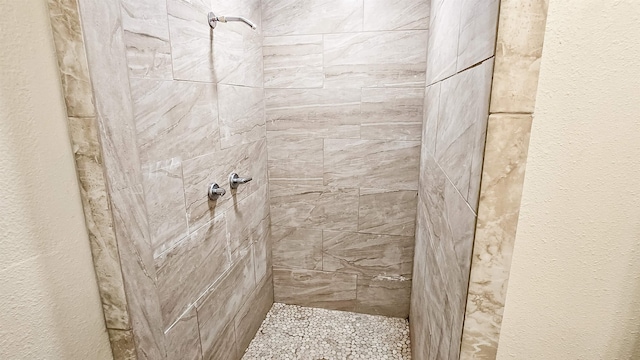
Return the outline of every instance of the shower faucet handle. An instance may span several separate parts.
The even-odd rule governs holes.
[[[224,188],[220,188],[218,184],[216,183],[212,183],[209,185],[208,192],[208,196],[210,200],[214,201],[218,200],[218,198],[223,196],[224,194],[225,196],[226,191]]]
[[[240,184],[244,184],[249,182],[252,181],[252,177],[243,178],[239,177],[237,173],[231,173],[229,177],[229,182],[231,190],[232,189],[237,189]]]

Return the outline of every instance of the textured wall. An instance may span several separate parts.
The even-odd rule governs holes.
[[[640,3],[631,0],[610,2],[574,1],[550,1],[538,92],[520,215],[497,359],[640,359],[638,338],[640,310],[640,207],[639,159],[640,107],[638,100],[640,93],[640,47],[637,41],[628,41],[640,34]]]
[[[432,2],[427,64],[427,76],[417,215],[414,267],[410,320],[413,358],[418,359],[459,359],[479,195],[481,174],[488,118],[499,1],[462,0],[436,1]]]
[[[263,0],[262,7],[264,34],[264,80],[274,267],[275,300],[280,302],[401,317],[407,317],[411,283],[420,142],[424,92],[430,2],[422,0],[397,1],[361,0]]]
[[[0,359],[112,359],[92,264],[87,233],[83,219],[81,201],[68,134],[66,118],[57,69],[46,3],[39,1],[2,1],[0,3],[0,40],[3,50],[0,54],[1,78],[0,89],[0,185],[3,189],[0,204],[0,233],[2,248],[0,259],[0,309]]]
[[[115,358],[228,359],[240,357],[273,302],[270,259],[266,145],[263,104],[261,34],[239,24],[220,25],[214,34],[210,29],[205,16],[212,8],[223,14],[243,14],[260,24],[259,1],[229,3],[181,1],[80,1],[81,28],[74,0],[50,1],[62,77],[80,177],[84,189],[85,215],[91,234],[97,274],[105,274],[100,282]],[[234,171],[255,180],[212,203],[206,198],[208,184],[215,181],[228,190],[228,175]],[[122,271],[120,284],[112,273],[114,268]],[[89,67],[83,70],[85,48]],[[113,301],[124,291],[122,301]],[[116,249],[115,256],[103,256]]]

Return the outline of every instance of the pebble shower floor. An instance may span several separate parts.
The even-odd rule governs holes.
[[[336,360],[355,359],[378,360],[411,360],[408,320],[403,319],[311,308],[275,303],[245,353],[243,360]]]

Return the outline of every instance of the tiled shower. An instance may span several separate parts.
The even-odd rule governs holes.
[[[531,110],[513,100],[531,93],[533,80],[509,81],[534,74],[540,44],[525,50],[513,45],[527,36],[501,32],[497,26],[530,20],[530,29],[544,28],[545,1],[519,6],[512,0],[48,0],[86,221],[106,323],[115,359],[241,359],[274,302],[410,320],[413,359],[473,359],[479,349],[490,355],[499,329],[500,303],[485,324],[476,308],[478,295],[470,291],[469,277],[504,290],[505,277],[481,279],[496,268],[473,248],[480,208],[502,195],[481,189],[481,179],[508,179],[501,190],[507,193],[521,186]],[[494,144],[519,146],[509,166],[487,167],[500,159],[483,164],[485,148],[491,153]],[[256,31],[239,22],[219,22],[213,30],[206,19],[211,10],[217,15],[242,16],[256,23]],[[486,222],[519,209],[519,196],[516,200],[489,212]],[[253,179],[232,190],[229,177],[232,172]],[[215,201],[206,192],[213,182],[227,192]]]

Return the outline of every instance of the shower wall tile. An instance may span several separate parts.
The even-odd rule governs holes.
[[[260,3],[256,0],[245,0],[234,2],[224,2],[216,1],[212,4],[203,0],[167,0],[174,79],[221,83],[257,87],[262,87],[263,79],[262,75],[261,26]],[[256,23],[258,27],[257,32],[243,24],[237,23],[223,24],[212,30],[208,24],[207,14],[213,7],[218,15],[228,14],[242,14]]]
[[[260,188],[227,210],[225,214],[227,221],[227,234],[230,250],[233,252],[240,247],[244,240],[248,238],[260,226],[261,222],[265,221],[269,214],[268,187],[266,182]]]
[[[502,0],[501,5],[496,51],[495,70],[491,99],[491,113],[503,112],[524,113],[532,113],[534,109],[540,64],[544,38],[548,0],[528,0],[524,1]]]
[[[267,164],[266,143],[265,139],[248,144],[244,144],[202,156],[183,162],[183,171],[188,224],[191,232],[205,224],[254,192],[267,183]],[[253,176],[253,181],[241,186],[237,189],[230,191],[224,196],[214,202],[209,200],[207,194],[207,188],[210,183],[217,182],[221,188],[229,189],[229,175],[232,171],[242,176]]]
[[[426,49],[428,38],[428,32],[424,30],[413,30],[409,31],[369,32],[324,35],[324,54],[325,88],[394,87],[419,87],[424,86],[426,61]]]
[[[424,90],[420,88],[363,88],[362,93],[362,101],[361,108],[362,118],[361,139],[392,140],[420,140],[423,112]]]
[[[323,270],[327,271],[356,274],[373,277],[380,276],[401,277],[411,277],[411,272],[413,256],[413,236],[403,236],[381,235],[328,231],[324,230],[323,235]]]
[[[311,139],[302,135],[293,135],[285,131],[270,131],[267,133],[268,143],[268,158],[269,180],[281,180],[288,179],[295,180],[299,179],[316,180],[321,184],[323,176],[323,139]]]
[[[347,187],[351,186],[400,190],[418,190],[418,171],[420,151],[420,141],[387,141],[375,140],[327,139],[324,143],[324,181],[326,185]]]
[[[196,309],[192,306],[169,331],[165,335],[167,346],[167,360],[202,360],[202,352],[200,343],[198,323]]]
[[[216,218],[207,225],[202,227],[154,260],[157,271],[158,290],[163,316],[165,329],[178,320],[183,312],[188,309],[191,304],[231,266],[230,251],[226,236],[226,219],[224,214]]]
[[[156,286],[156,274],[148,231],[144,202],[144,196],[142,186],[138,185],[131,188],[111,192],[111,203],[118,246],[132,326],[138,359],[162,359],[166,355],[162,322],[161,309]]]
[[[424,107],[422,142],[423,149],[422,154],[429,154],[434,155],[436,150],[437,138],[437,131],[439,115],[439,106],[440,100],[441,82],[426,87]]]
[[[361,89],[265,89],[265,106],[267,130],[271,132],[285,132],[292,135],[304,136],[309,139],[328,138],[360,138],[361,110]]]
[[[254,269],[256,284],[259,284],[272,276],[273,261],[272,260],[272,242],[270,238],[270,218],[262,220],[255,231],[250,235],[248,243],[253,244]],[[240,251],[236,251],[236,255],[238,255]]]
[[[457,71],[461,71],[480,62],[493,56],[495,52],[498,15],[500,4],[500,0],[462,0],[462,5],[460,19],[460,30],[457,53]]]
[[[224,149],[237,145],[249,143],[261,139],[265,138],[264,93],[263,89],[259,88],[252,88],[219,84],[218,89],[219,113],[220,135],[221,148]]]
[[[357,289],[356,312],[378,315],[405,318],[409,318],[409,311],[411,287],[411,280],[403,277],[381,276],[372,277],[362,276],[358,276],[357,283]]]
[[[274,268],[274,298],[275,302],[336,310],[351,311],[355,311],[356,297],[357,275],[334,272],[329,272],[299,269],[282,269]]]
[[[532,118],[531,114],[495,114],[490,117],[489,122],[485,160],[486,164],[483,170],[482,199],[480,203],[474,248],[462,343],[462,359],[485,358],[496,358],[501,323],[504,307],[513,246],[516,234]]]
[[[140,164],[136,147],[136,137],[133,116],[126,58],[122,31],[112,31],[121,28],[120,9],[119,2],[112,1],[100,2],[94,2],[86,0],[79,0],[80,15],[83,23],[92,24],[84,27],[84,33],[85,45],[91,80],[94,90],[97,117],[100,128],[102,154],[108,182],[112,190],[118,190],[131,187],[141,183]]]
[[[213,32],[209,27],[206,14],[211,10],[210,1],[204,0],[166,0],[167,5],[173,73],[175,79],[217,82],[214,72],[212,54]]]
[[[122,24],[124,32],[124,39],[127,50],[126,55],[131,77],[138,77],[162,79],[172,79],[172,68],[170,48],[168,23],[165,0],[121,0],[122,12]]]
[[[99,287],[106,325],[110,329],[118,329],[123,330],[130,329],[130,322],[118,252],[118,247],[113,226],[113,219],[107,194],[107,188],[103,170],[97,122],[94,118],[70,118],[68,120],[70,135],[72,140],[86,225],[88,231],[94,265]]]
[[[150,164],[175,158],[188,159],[214,151],[220,148],[218,120],[218,107],[216,86],[212,84],[177,81],[161,81],[145,79],[131,79],[131,85],[136,128],[140,157],[143,164]]]
[[[184,238],[188,234],[182,175],[182,167],[180,162],[170,162],[167,167],[148,167],[143,169],[143,182],[151,242],[154,257],[171,247],[175,242]]]
[[[428,29],[429,25],[429,19],[430,1],[416,0],[401,1],[399,0],[390,1],[386,0],[364,0],[364,31],[389,30]]]
[[[272,226],[271,231],[271,239],[273,242],[273,264],[275,268],[322,270],[322,230],[288,227]]]
[[[391,190],[360,188],[359,208],[358,231],[364,233],[394,235],[413,236],[415,232],[415,221],[417,201],[417,191],[413,190]]]
[[[429,34],[426,84],[429,85],[446,78],[452,75],[456,72],[457,66],[458,42],[460,29],[460,15],[462,10],[463,0],[433,0],[431,4],[431,8]]]
[[[263,45],[264,67],[264,88],[321,88],[324,82],[323,61],[323,35],[302,35],[300,36],[289,36],[265,37]]]
[[[338,32],[362,31],[363,15],[363,0],[343,0],[339,1],[321,0],[263,0],[262,5],[263,23],[265,36],[320,34]]]
[[[353,231],[357,231],[358,205],[359,190],[355,188],[346,188],[326,187],[315,182],[309,183],[302,181],[274,181],[270,182],[271,221],[273,225],[278,226]]]
[[[83,38],[83,32],[79,17],[77,0],[48,0],[48,4],[54,41],[56,49],[58,64],[68,117],[96,117],[93,101],[93,91],[90,80]]]
[[[236,349],[235,340],[234,318],[255,288],[255,280],[252,253],[248,248],[238,259],[231,269],[220,278],[196,303],[199,323],[201,341],[203,354],[205,359],[227,358],[220,354],[234,354]]]
[[[257,332],[273,304],[274,293],[273,288],[273,282],[272,277],[267,277],[260,282],[249,298],[240,309],[234,319],[234,323],[236,338],[237,354],[243,354],[248,347],[254,336]]]
[[[475,210],[477,206],[477,194],[479,190],[479,182],[488,114],[488,110],[493,60],[487,60],[480,65],[456,75],[442,82],[441,86],[439,106],[435,157],[438,163],[459,191]]]
[[[265,112],[269,162],[269,196],[272,226],[275,298],[289,303],[406,317],[408,309],[412,254],[401,252],[412,246],[424,105],[430,1],[348,0],[344,1],[318,0],[265,0],[263,4],[265,87]],[[345,249],[331,249],[331,254],[345,250],[356,266],[329,259],[323,266],[323,232],[344,232],[353,243],[345,245]],[[402,267],[406,282],[396,283],[396,278],[373,278],[386,268]],[[356,279],[358,274],[372,274],[357,286]],[[356,287],[363,297],[361,303],[356,303]],[[367,265],[367,253],[374,254]],[[375,261],[383,264],[376,268]]]

